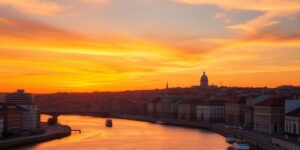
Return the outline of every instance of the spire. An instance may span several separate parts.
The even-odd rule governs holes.
[[[166,84],[165,94],[167,97],[168,93],[169,85],[168,84],[168,80]]]
[[[169,87],[168,82],[167,80],[166,87],[167,91]]]

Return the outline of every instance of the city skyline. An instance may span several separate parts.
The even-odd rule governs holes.
[[[60,1],[28,0],[1,0],[0,8],[0,91],[7,92],[22,88],[34,93],[71,92],[116,91],[163,88],[168,80],[172,87],[188,87],[198,84],[203,71],[209,76],[210,84],[232,86],[251,87],[276,87],[282,85],[300,85],[300,40],[299,36],[300,16],[300,3],[292,0],[253,1],[230,0],[222,3],[216,0],[156,0],[152,1],[130,0],[78,0],[72,1],[64,0]]]

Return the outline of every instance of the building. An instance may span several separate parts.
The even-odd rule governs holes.
[[[160,97],[156,97],[147,104],[147,116],[151,118],[158,118],[161,111],[161,99]]]
[[[31,94],[27,93],[26,94],[24,90],[17,90],[17,92],[13,93],[7,94],[5,98],[5,103],[10,104],[14,104],[18,105],[28,111],[23,111],[21,114],[21,129],[24,130],[33,130],[37,129],[38,125],[37,120],[38,115],[37,110],[37,105],[33,103],[33,99]]]
[[[287,99],[285,102],[285,139],[292,142],[300,143],[300,99],[297,97],[293,98],[295,99]]]
[[[244,125],[245,120],[244,117],[245,117],[246,101],[247,97],[246,96],[242,96],[238,98],[233,98],[232,100],[225,102],[225,122],[230,124],[237,125]]]
[[[37,106],[35,105],[19,105],[26,110],[28,111],[22,111],[21,117],[22,115],[21,124],[21,129],[24,130],[33,130],[37,129],[38,124],[37,123],[37,117],[38,115],[37,110]]]
[[[259,103],[264,101],[274,96],[270,95],[261,95],[259,96],[251,97],[247,98],[246,102],[245,117],[245,127],[249,128],[253,128],[254,118],[254,106]]]
[[[41,126],[41,114],[38,110],[36,118],[37,128],[39,129]]]
[[[2,137],[4,130],[4,108],[0,106],[0,139]]]
[[[299,108],[300,108],[300,99],[296,97],[293,99],[289,99],[285,100],[285,114],[286,114]]]
[[[112,104],[113,106],[112,101],[113,100],[105,99],[101,101],[100,105],[100,109],[101,113],[107,114],[107,115],[111,113],[112,111]]]
[[[170,119],[177,119],[178,115],[178,106],[180,102],[186,98],[186,96],[182,95],[166,95],[161,97],[162,99],[160,105],[161,103],[161,107],[160,116],[161,118]]]
[[[21,130],[21,115],[23,111],[27,111],[25,109],[19,106],[14,104],[10,104],[0,103],[0,110],[3,117],[4,124],[3,122],[4,128],[4,132],[7,133],[13,133],[17,132]]]
[[[208,77],[207,77],[205,72],[203,72],[203,74],[200,80],[200,87],[203,88],[207,88],[209,86],[209,82]]]
[[[161,100],[160,105],[160,118],[169,119],[177,119],[178,115],[178,106],[181,101],[187,98],[187,96],[185,95],[179,95],[169,94],[169,88],[168,83],[167,83],[164,95],[160,96]]]
[[[32,99],[32,95],[28,93],[25,93],[25,91],[20,89],[18,90],[16,90],[18,91],[14,93],[10,93],[5,96],[5,103],[14,104],[20,104],[25,105],[25,104],[29,105],[33,104]]]
[[[296,142],[300,143],[300,108],[297,109],[290,112],[285,115],[285,136],[289,141]]]
[[[196,110],[196,114],[197,120],[201,121],[214,122],[224,122],[224,113],[225,111],[224,102],[212,101],[207,101],[205,102],[199,102],[197,105]]]
[[[284,109],[285,99],[283,98],[270,98],[260,103],[259,103],[254,106],[254,130],[262,132],[269,134],[280,134],[284,133]]]
[[[147,110],[147,106],[146,103],[142,102],[136,102],[128,100],[125,100],[117,101],[116,100],[112,102],[112,113],[116,114],[120,114],[135,115],[145,115]]]
[[[197,85],[193,85],[192,84],[191,89],[198,89],[199,92],[199,89],[204,90],[202,89],[209,90],[216,90],[217,88],[217,86],[212,83],[213,84],[209,85],[209,81],[208,77],[204,71],[200,79],[200,86],[199,84]]]
[[[184,100],[183,99],[180,103],[179,101],[178,108],[178,119],[183,120],[190,120],[188,121],[196,120],[196,109],[197,99],[193,98],[188,98]]]

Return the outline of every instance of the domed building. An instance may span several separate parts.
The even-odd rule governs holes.
[[[200,87],[203,88],[207,88],[209,86],[208,82],[208,78],[205,73],[204,71],[200,81]]]

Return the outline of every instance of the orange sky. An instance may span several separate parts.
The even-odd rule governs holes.
[[[64,0],[0,0],[0,91],[13,91],[19,88],[23,88],[30,92],[39,93],[46,93],[62,91],[72,92],[91,91],[112,91],[163,88],[168,80],[171,87],[186,87],[199,84],[199,78],[205,70],[212,84],[232,86],[261,86],[275,87],[279,85],[300,85],[300,2],[293,0],[230,0],[226,1],[212,0],[78,0],[71,1]]]

